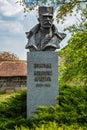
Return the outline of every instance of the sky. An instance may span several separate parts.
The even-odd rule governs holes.
[[[31,11],[25,16],[23,11],[23,7],[19,5],[16,3],[14,2],[17,0],[0,0],[0,52],[4,52],[5,51],[16,54],[19,58],[19,59],[24,60],[28,59],[27,58],[27,51],[29,51],[25,49],[25,45],[26,45],[28,40],[27,39],[25,33],[25,32],[29,31],[32,27],[38,23],[37,18],[38,15],[36,10]],[[54,23],[60,32],[63,32],[63,29],[68,26],[72,24],[75,20],[73,18],[67,17],[67,20],[63,23],[65,24],[58,24],[55,20],[56,11],[54,14]],[[66,32],[67,33],[67,37],[62,41],[60,45],[61,47],[62,48],[67,45],[67,41],[70,37],[70,34]]]

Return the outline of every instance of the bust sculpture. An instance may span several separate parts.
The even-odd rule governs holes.
[[[40,6],[39,9],[38,13],[39,15],[39,19],[38,17],[39,24],[38,24],[32,28],[29,32],[26,32],[26,35],[28,39],[28,42],[25,48],[30,50],[31,51],[55,51],[55,50],[60,48],[60,47],[59,43],[65,38],[66,34],[58,32],[57,29],[53,23],[53,8],[52,6],[48,7],[44,6]]]

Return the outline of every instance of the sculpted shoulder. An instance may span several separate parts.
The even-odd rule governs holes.
[[[40,24],[38,24],[34,26],[30,31],[25,33],[27,38],[30,39],[33,35],[34,34],[37,32],[40,27]]]
[[[60,41],[64,39],[66,36],[66,34],[64,33],[58,32],[58,30],[54,24],[53,23],[53,27],[52,27],[55,35],[56,35],[59,40],[60,38]]]

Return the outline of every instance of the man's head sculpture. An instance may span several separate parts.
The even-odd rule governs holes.
[[[53,7],[52,6],[50,7],[41,6],[40,8],[39,6],[39,12],[38,10],[39,16],[39,18],[38,19],[40,23],[42,28],[50,28],[52,26],[53,20]]]
[[[41,6],[40,8],[39,6],[39,12],[38,10],[39,16],[39,18],[38,19],[40,23],[42,28],[50,28],[52,26],[53,20],[53,7],[52,6],[50,7]]]
[[[29,32],[26,33],[28,40],[28,44],[26,45],[26,49],[29,49],[31,51],[55,51],[55,50],[60,48],[59,43],[65,38],[66,34],[62,33],[59,33],[57,30],[57,29],[53,23],[53,16],[54,10],[52,6],[48,7],[44,6],[40,6],[38,11],[39,17],[38,19],[39,23],[40,24],[38,24],[32,28]]]

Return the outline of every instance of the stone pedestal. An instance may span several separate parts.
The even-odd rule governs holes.
[[[27,55],[27,118],[33,114],[38,107],[39,106],[48,106],[56,104],[58,102],[55,99],[58,94],[58,53],[53,51],[49,51],[41,52],[43,51],[39,51],[37,52],[28,52]]]

